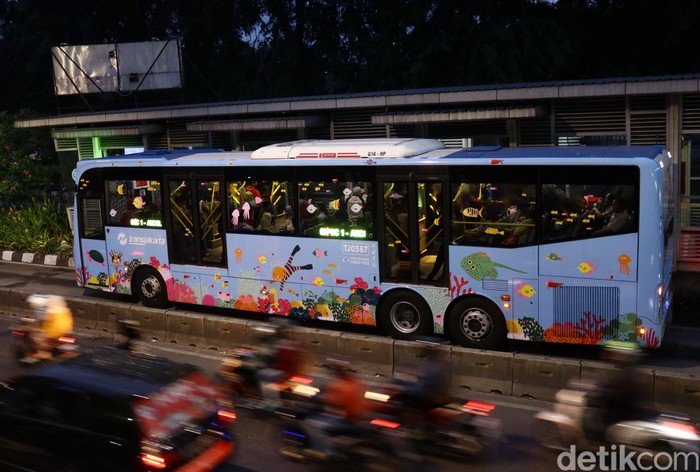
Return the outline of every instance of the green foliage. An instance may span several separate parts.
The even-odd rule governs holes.
[[[69,227],[67,215],[65,210],[61,211],[53,204],[46,201],[40,202],[35,201],[31,206],[25,207],[10,206],[8,209],[0,211],[0,248],[8,250],[46,254],[71,255],[73,238]]]
[[[2,172],[0,178],[0,201],[6,204],[45,198],[50,190],[56,187],[60,177],[60,168],[57,155],[54,151],[49,132],[41,129],[17,129],[13,127],[16,120],[31,118],[26,111],[21,111],[16,113],[0,112],[0,168]]]

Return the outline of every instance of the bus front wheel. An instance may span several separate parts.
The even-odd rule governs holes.
[[[415,293],[403,290],[389,292],[385,297],[381,304],[380,319],[381,326],[386,334],[395,339],[407,340],[419,336],[428,335],[432,334],[432,327],[433,323],[431,311],[428,305],[422,297]]]
[[[139,298],[144,306],[152,308],[165,308],[168,302],[167,291],[164,281],[158,272],[152,269],[144,269],[138,274],[135,287]]]
[[[494,349],[500,345],[505,338],[507,330],[504,316],[500,309],[492,302],[483,298],[470,297],[458,301],[449,312],[448,323],[449,336],[453,342],[464,347],[480,349]]]

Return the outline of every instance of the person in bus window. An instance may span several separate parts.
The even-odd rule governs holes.
[[[593,234],[596,235],[616,233],[627,230],[631,224],[631,218],[626,208],[625,203],[621,197],[615,197],[612,202],[612,213],[606,225],[600,230],[594,232]]]

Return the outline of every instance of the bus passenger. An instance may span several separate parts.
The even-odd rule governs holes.
[[[632,223],[631,218],[626,209],[625,204],[621,197],[615,197],[612,202],[612,213],[606,225],[601,229],[591,234],[595,235],[615,233],[627,230]]]
[[[276,233],[277,229],[272,221],[272,215],[268,212],[264,212],[261,217],[261,221],[255,230],[268,233]]]

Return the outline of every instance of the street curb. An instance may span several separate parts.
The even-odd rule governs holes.
[[[34,253],[26,253],[15,251],[2,251],[2,260],[6,261],[46,265],[64,267],[74,267],[74,261],[72,256],[63,256]]]

